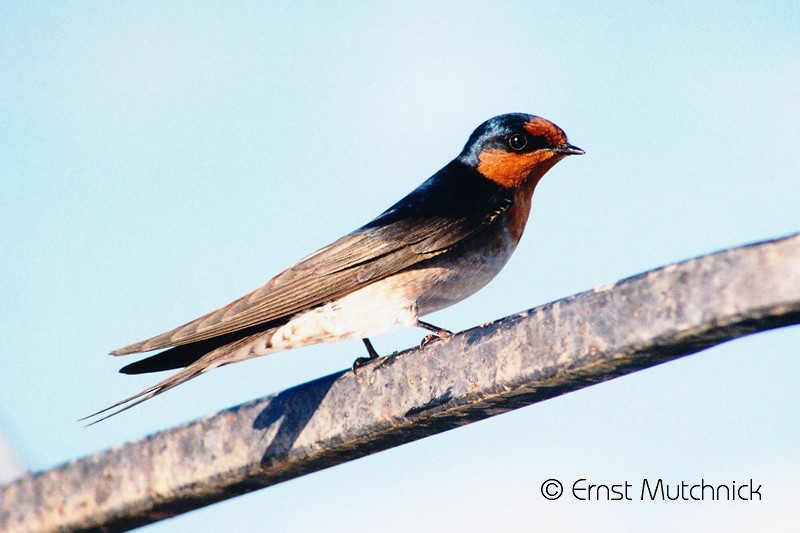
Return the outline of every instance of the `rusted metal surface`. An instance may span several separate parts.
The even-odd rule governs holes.
[[[133,528],[530,404],[702,350],[737,337],[800,322],[800,233],[789,237],[731,249],[665,267],[520,313],[464,332],[450,339],[382,359],[359,370],[356,376],[349,370],[283,391],[38,474],[28,475],[1,488],[0,531],[51,531],[77,529],[115,531]]]

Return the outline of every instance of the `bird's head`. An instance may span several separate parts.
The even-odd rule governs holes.
[[[568,155],[576,155],[585,153],[581,149],[569,144],[563,130],[551,122],[538,116],[520,113],[512,113],[497,116],[486,121],[473,132],[458,159],[463,163],[476,169],[485,177],[507,188],[513,188],[528,185],[535,186],[536,182],[556,163]]]

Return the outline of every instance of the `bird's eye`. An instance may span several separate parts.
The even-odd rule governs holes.
[[[508,138],[507,143],[513,150],[517,151],[521,150],[526,147],[528,143],[528,139],[524,135],[520,134],[513,134]]]

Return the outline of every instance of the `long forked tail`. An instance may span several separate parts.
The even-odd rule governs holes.
[[[233,342],[219,346],[219,341],[213,341],[209,344],[196,343],[200,346],[200,354],[193,348],[186,353],[179,350],[181,347],[171,349],[123,368],[120,372],[134,374],[174,368],[179,364],[189,364],[183,370],[144,390],[95,413],[78,420],[83,421],[108,413],[88,424],[90,426],[114,416],[198,376],[207,371],[244,358],[240,349],[249,349],[248,345],[260,339],[262,345],[267,345],[272,331],[268,330],[254,333],[237,339]],[[203,354],[202,350],[212,347],[211,351]]]
[[[84,421],[106,413],[109,413],[87,424],[87,427],[100,422],[129,409],[198,376],[214,366],[201,365],[193,364],[179,372],[148,388],[136,394],[99,411],[85,417],[79,419],[79,421]]]

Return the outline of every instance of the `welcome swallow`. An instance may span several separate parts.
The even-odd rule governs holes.
[[[504,267],[520,240],[530,212],[532,195],[541,177],[563,157],[585,153],[568,142],[564,131],[548,120],[528,114],[514,113],[490,118],[474,131],[458,156],[405,197],[370,222],[284,270],[260,288],[220,308],[173,330],[111,352],[120,355],[170,348],[120,369],[123,374],[136,374],[186,367],[155,385],[86,418],[125,406],[96,421],[103,420],[217,367],[284,350],[353,338],[363,338],[370,357],[357,359],[354,368],[377,356],[368,338],[398,325],[421,327],[445,337],[452,334],[418,318],[457,303],[486,285]]]

